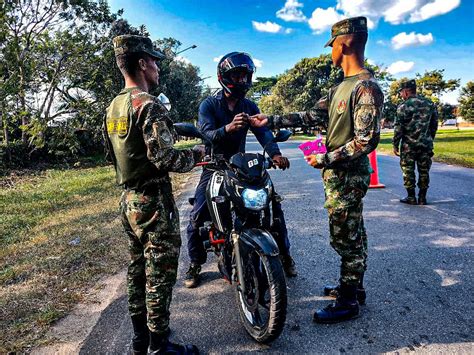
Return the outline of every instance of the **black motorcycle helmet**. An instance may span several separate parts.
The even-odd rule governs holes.
[[[242,52],[231,52],[222,57],[218,64],[217,70],[218,80],[225,91],[237,98],[243,98],[246,94],[252,85],[252,76],[256,69],[255,65],[249,54]],[[238,71],[241,70],[245,70],[247,74],[247,83],[238,83],[233,81],[230,75],[233,71]]]

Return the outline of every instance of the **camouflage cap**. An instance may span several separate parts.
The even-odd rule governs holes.
[[[121,35],[113,38],[114,51],[116,56],[128,53],[137,53],[144,52],[157,59],[161,59],[166,58],[164,54],[158,51],[154,50],[152,42],[150,38],[144,36],[132,35]]]
[[[331,46],[337,36],[350,34],[357,33],[368,33],[367,26],[367,17],[355,17],[351,18],[345,19],[334,24],[331,29],[331,39],[326,43],[324,47]]]
[[[400,91],[404,89],[416,89],[416,83],[415,79],[411,79],[403,78],[405,79],[401,79],[400,84],[399,90],[397,91]]]

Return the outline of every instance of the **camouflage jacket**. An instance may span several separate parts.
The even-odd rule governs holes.
[[[325,154],[321,162],[325,166],[339,166],[355,160],[369,153],[375,149],[379,142],[380,138],[380,122],[383,106],[383,92],[374,77],[366,69],[359,74],[353,90],[350,95],[349,107],[352,120],[353,129],[350,137],[347,142]],[[314,109],[308,112],[300,112],[281,115],[276,115],[268,116],[268,126],[273,129],[287,127],[320,127],[326,129],[330,127],[332,118],[329,115],[330,108],[337,90],[338,86],[330,89],[328,96],[321,98],[316,104]],[[337,135],[337,130],[332,134]]]
[[[435,137],[438,126],[438,117],[435,105],[430,100],[418,95],[409,98],[397,108],[397,116],[394,125],[394,130],[393,145],[395,149],[399,149],[401,144],[403,150],[433,150],[433,141]]]
[[[108,145],[116,170],[118,184],[131,188],[140,188],[151,183],[169,181],[168,172],[185,172],[191,170],[199,159],[196,153],[189,149],[183,150],[178,150],[173,147],[175,133],[172,122],[168,116],[168,112],[157,98],[137,88],[129,88],[122,91],[112,102],[107,111],[104,128]]]

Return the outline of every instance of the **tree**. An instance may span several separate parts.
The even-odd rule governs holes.
[[[461,88],[461,95],[459,98],[459,113],[464,119],[469,121],[474,122],[474,81],[469,81],[465,86]]]
[[[323,96],[326,95],[331,87],[336,85],[343,80],[343,74],[342,69],[334,67],[330,55],[320,55],[319,57],[311,58],[305,58],[300,61],[291,69],[277,78],[277,83],[272,87],[271,94],[263,96],[259,103],[262,112],[269,113],[283,113],[299,111],[306,111],[312,109],[317,101]],[[394,79],[389,74],[376,65],[371,65],[366,62],[365,65],[375,76],[383,88],[388,86],[389,82]]]
[[[145,26],[134,28],[124,19],[116,19],[123,13],[111,14],[105,0],[12,0],[0,4],[0,59],[0,123],[3,139],[0,155],[10,161],[10,145],[21,141],[23,152],[21,158],[47,157],[66,158],[88,153],[87,148],[98,150],[102,140],[101,129],[104,113],[111,100],[123,87],[123,78],[116,65],[112,41],[113,37],[124,34],[135,34],[149,36]],[[174,54],[181,44],[177,39],[167,38],[154,43],[163,47],[169,58],[161,63],[161,84],[159,89],[168,95],[172,103],[172,118],[190,120],[196,117],[199,103],[202,97],[202,86],[198,68],[177,58]]]
[[[67,91],[85,76],[81,70],[89,67],[90,57],[95,58],[103,45],[102,40],[103,35],[117,15],[111,14],[106,1],[68,0],[8,0],[3,2],[2,13],[3,20],[0,32],[3,39],[1,47],[1,57],[0,104],[5,111],[2,114],[4,141],[9,144],[11,132],[14,136],[21,128],[21,141],[31,147],[31,151],[43,147],[48,123],[52,119],[71,114],[70,109],[64,106],[64,100],[74,97]]]
[[[275,77],[257,77],[254,81],[252,86],[247,95],[249,97],[254,101],[258,103],[261,98],[266,95],[270,95],[273,87],[276,83],[278,79],[274,76]]]
[[[427,71],[423,74],[416,73],[417,92],[430,99],[437,104],[440,102],[440,96],[444,93],[452,91],[458,88],[460,84],[460,79],[450,79],[448,80],[444,79],[444,69],[435,69],[437,70]]]
[[[320,55],[319,57],[311,58],[305,58],[299,61],[294,67],[278,77],[277,83],[273,87],[271,95],[263,96],[259,103],[262,112],[269,113],[285,113],[299,111],[304,111],[312,109],[314,105],[320,98],[328,93],[328,89],[336,83],[342,81],[343,75],[342,70],[333,67],[330,55]]]
[[[441,102],[438,106],[438,111],[439,117],[438,115],[439,121],[440,121],[444,122],[451,119],[455,119],[456,117],[454,113],[456,106],[446,103],[441,104]]]

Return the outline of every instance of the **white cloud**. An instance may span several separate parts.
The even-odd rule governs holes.
[[[186,64],[191,64],[190,60],[187,58],[182,56],[178,56],[174,59],[176,60]]]
[[[282,26],[276,23],[268,21],[264,23],[255,21],[252,21],[253,26],[257,31],[264,32],[273,33],[277,33],[283,30]]]
[[[393,24],[411,23],[423,21],[436,16],[448,13],[456,8],[460,5],[461,0],[387,0],[383,1],[377,0],[337,0],[337,4],[335,8],[338,14],[346,17],[365,16],[368,18],[368,28],[375,28],[379,20],[383,18],[387,22]]]
[[[377,40],[377,41],[376,43],[382,46],[387,46],[387,42],[383,40]]]
[[[398,0],[394,1],[387,2],[388,6],[382,10],[381,16],[383,16],[386,22],[393,24],[398,24],[402,23],[406,21],[406,17],[416,9],[419,5],[419,1],[415,0]]]
[[[398,61],[393,63],[387,68],[387,72],[391,74],[396,74],[401,73],[408,72],[412,70],[415,64],[414,62],[410,61],[411,62],[402,61]]]
[[[402,32],[393,37],[391,40],[392,47],[397,50],[403,48],[411,46],[419,46],[428,45],[432,43],[434,39],[433,38],[432,33],[425,34],[418,34],[414,32],[407,34],[406,32]]]
[[[255,58],[252,58],[252,59],[254,63],[257,68],[261,68],[263,65],[263,61]]]
[[[276,16],[281,19],[288,22],[303,22],[307,21],[307,18],[299,8],[302,8],[304,5],[296,0],[286,0],[284,7],[276,12]]]
[[[332,6],[326,9],[318,8],[314,10],[311,17],[308,22],[311,29],[317,34],[323,33],[325,31],[331,28],[334,23],[339,21],[347,17],[337,12]]]
[[[273,22],[267,21],[265,23],[254,21],[252,21],[253,26],[257,31],[271,33],[280,33],[289,34],[293,32],[293,29],[289,28],[286,28],[278,24]]]
[[[445,14],[451,11],[459,6],[461,2],[460,0],[435,0],[429,2],[410,15],[410,17],[408,21],[412,23],[416,22],[420,22],[425,20],[436,16]]]
[[[214,62],[218,63],[220,60],[224,55],[220,55],[217,57],[213,58],[213,62]]]
[[[371,59],[367,59],[367,63],[374,66],[377,65],[375,61]]]

